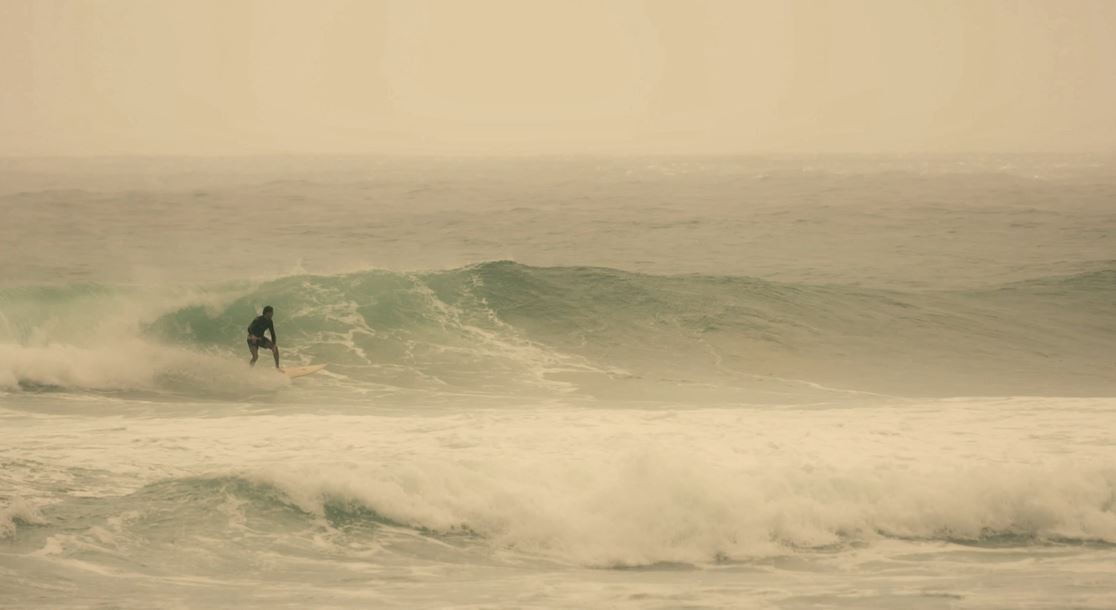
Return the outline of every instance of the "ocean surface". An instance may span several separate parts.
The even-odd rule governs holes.
[[[713,608],[1116,609],[1116,157],[970,156],[964,157],[416,158],[0,159],[0,608]],[[250,369],[244,329],[264,305],[272,305],[284,364],[329,363],[325,372],[293,380],[274,372],[267,353]]]

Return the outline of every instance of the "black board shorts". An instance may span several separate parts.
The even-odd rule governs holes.
[[[262,337],[256,338],[248,337],[247,342],[250,348],[253,347],[258,347],[266,349],[271,349],[273,345],[272,341],[266,337]]]

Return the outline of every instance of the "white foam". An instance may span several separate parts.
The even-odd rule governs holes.
[[[326,506],[370,509],[390,522],[445,534],[473,532],[488,544],[580,565],[640,565],[659,562],[699,563],[795,553],[799,549],[878,545],[882,539],[979,541],[1006,535],[1026,543],[1064,539],[1116,543],[1116,450],[1112,399],[1013,399],[927,402],[825,409],[757,408],[664,410],[543,408],[458,411],[451,414],[379,415],[295,414],[128,420],[127,427],[107,426],[103,420],[57,419],[48,427],[25,427],[0,435],[0,443],[12,457],[51,446],[51,463],[98,466],[135,486],[170,477],[235,475],[273,484],[304,510],[324,516]]]
[[[18,497],[9,501],[6,506],[0,507],[0,539],[11,535],[15,530],[17,521],[30,524],[45,524],[39,505]]]
[[[105,391],[118,390],[174,390],[188,392],[195,390],[270,390],[285,386],[288,380],[279,375],[247,375],[245,362],[222,355],[204,353],[152,343],[139,339],[125,339],[95,347],[82,347],[61,343],[33,346],[0,343],[0,387],[11,390],[27,385],[56,388]]]
[[[377,445],[366,460],[321,460],[253,470],[254,476],[277,485],[304,509],[321,513],[326,501],[357,503],[393,522],[442,532],[473,531],[496,544],[590,565],[696,562],[784,554],[794,549],[873,542],[881,537],[977,541],[999,536],[1036,541],[1066,539],[1116,543],[1116,447],[1101,445],[1067,458],[1063,439],[1035,440],[1030,432],[1041,429],[1049,412],[1013,414],[1023,403],[990,401],[975,407],[973,402],[935,414],[914,407],[906,414],[885,409],[780,412],[774,411],[655,413],[586,412],[521,418],[494,416],[419,433],[379,421],[373,431],[353,422],[336,441]],[[1094,428],[1109,415],[1063,414],[1062,433],[1077,419],[1090,420]],[[973,432],[991,412],[1002,417],[1002,425]],[[410,443],[405,449],[372,438],[396,434]]]
[[[260,475],[277,484],[303,509],[321,513],[326,500],[358,503],[397,523],[448,533],[472,530],[500,546],[547,554],[587,565],[636,565],[660,562],[702,562],[782,554],[796,548],[818,548],[890,537],[979,541],[990,536],[1116,542],[1116,514],[1108,508],[1116,482],[1116,469],[988,467],[970,471],[889,472],[885,469],[805,469],[793,464],[773,464],[763,470],[735,470],[676,452],[641,451],[620,453],[611,463],[577,464],[522,458],[515,464],[416,461],[392,464],[390,468],[370,466],[293,467]]]
[[[226,290],[208,292],[187,288],[152,285],[75,294],[61,300],[52,300],[41,296],[15,297],[3,303],[5,312],[0,312],[0,389],[13,390],[26,385],[77,390],[151,390],[222,384],[224,388],[248,385],[262,389],[277,387],[283,381],[267,378],[263,385],[236,374],[241,369],[227,356],[160,344],[144,336],[144,325],[167,313],[189,306],[201,306],[216,313],[237,292]]]

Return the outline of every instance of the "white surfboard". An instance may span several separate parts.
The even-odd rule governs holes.
[[[290,378],[294,378],[312,374],[323,369],[328,365],[324,364],[315,364],[315,365],[281,368],[280,371],[281,372]]]

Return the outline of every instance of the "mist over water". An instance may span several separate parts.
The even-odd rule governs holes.
[[[320,158],[5,160],[0,169],[0,493],[0,603],[18,607],[154,606],[221,607],[744,607],[1107,608],[1116,602],[1108,571],[1116,542],[1116,379],[1112,346],[1116,343],[1116,160],[1099,156],[838,157]],[[294,380],[246,364],[245,327],[264,305],[273,305],[284,364],[329,363],[326,372]]]
[[[405,271],[449,269],[506,259],[532,266],[593,266],[660,275],[693,273],[744,276],[780,281],[904,288],[988,287],[1013,281],[1096,270],[1112,258],[1113,156],[768,157],[548,157],[517,159],[329,157],[92,159],[63,161],[10,159],[0,162],[0,191],[8,221],[0,228],[8,254],[0,263],[6,283],[37,283],[63,275],[67,281],[191,285],[218,280],[260,280],[306,272],[324,274],[375,269]]]

